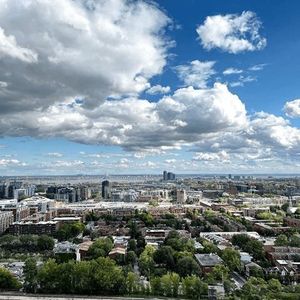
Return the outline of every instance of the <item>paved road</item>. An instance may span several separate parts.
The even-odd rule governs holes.
[[[63,296],[64,295],[59,296],[49,295],[50,296],[44,295],[31,295],[17,294],[5,293],[1,293],[0,296],[0,300],[88,300],[139,300],[145,300],[143,299],[152,300],[158,300],[163,298],[143,298],[139,297],[135,298],[129,297],[107,297],[87,296],[67,296],[69,295]]]
[[[232,272],[231,277],[236,285],[238,289],[241,289],[245,283],[246,281],[247,280],[236,272]]]

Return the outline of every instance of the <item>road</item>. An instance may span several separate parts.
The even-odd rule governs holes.
[[[231,277],[233,280],[237,288],[237,289],[241,289],[245,283],[246,281],[247,280],[236,272],[232,272]]]
[[[167,299],[165,298],[149,298],[135,297],[137,298],[129,297],[116,297],[86,296],[56,295],[58,296],[52,295],[32,295],[6,293],[1,292],[0,296],[0,300],[145,300],[143,299],[152,300]]]

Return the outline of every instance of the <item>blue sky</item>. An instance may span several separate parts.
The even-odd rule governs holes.
[[[300,76],[300,18],[300,3],[296,0],[237,1],[233,0],[139,1],[110,0],[88,1],[55,0],[49,3],[41,3],[12,0],[0,7],[0,175],[72,174],[114,174],[159,173],[165,169],[179,173],[300,173]]]

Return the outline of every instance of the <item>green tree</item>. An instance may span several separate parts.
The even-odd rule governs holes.
[[[139,260],[139,265],[142,273],[148,277],[149,278],[154,269],[155,263],[153,257],[155,250],[155,248],[151,246],[147,245],[144,250],[141,254]]]
[[[40,235],[37,240],[37,246],[40,251],[51,250],[53,250],[55,243],[53,238],[47,235]]]
[[[89,248],[87,254],[89,257],[94,259],[99,257],[103,257],[107,256],[110,251],[111,251],[113,247],[113,243],[110,238],[101,238],[94,241],[94,242]]]
[[[193,276],[188,276],[182,279],[182,283],[183,295],[188,298],[191,299],[202,299],[204,295],[205,296],[206,296],[208,291],[208,285],[200,280],[200,278],[195,275],[191,275]]]
[[[159,249],[154,252],[154,257],[153,255],[154,261],[158,264],[163,264],[167,269],[172,270],[173,270],[175,266],[174,251],[171,246],[161,246]]]
[[[176,273],[169,273],[167,274],[166,274],[161,277],[161,287],[162,295],[169,297],[177,297],[180,283],[180,278],[178,274]]]
[[[128,294],[137,294],[139,291],[139,286],[138,277],[135,273],[131,272],[129,272],[126,277],[126,290]]]
[[[211,283],[218,282],[223,282],[223,281],[228,279],[229,277],[229,268],[225,266],[220,264],[221,265],[216,265],[212,270],[212,272],[207,275],[208,280],[213,282]]]
[[[281,292],[282,288],[282,286],[279,280],[277,279],[270,279],[268,282],[268,286],[269,290],[270,290],[275,293]]]
[[[137,250],[137,244],[135,239],[130,239],[128,243],[128,251],[132,251],[136,252]]]
[[[238,251],[232,248],[226,248],[222,253],[222,255],[221,256],[225,263],[231,271],[238,270],[241,268],[241,260],[240,255]]]
[[[286,235],[282,234],[281,234],[279,235],[278,235],[274,243],[277,246],[284,246],[288,245],[288,239]]]
[[[161,279],[160,277],[153,277],[151,278],[150,279],[150,284],[151,290],[151,294],[156,295],[160,295],[162,294],[162,290]]]
[[[38,271],[37,277],[38,281],[39,290],[44,293],[57,293],[60,282],[61,273],[59,269],[59,265],[52,259],[49,259]]]
[[[190,257],[180,258],[177,264],[177,270],[178,274],[182,277],[186,277],[186,276],[195,274],[196,275],[200,275],[201,271],[199,266],[193,258]]]
[[[25,264],[23,270],[24,280],[23,287],[25,291],[31,293],[35,293],[37,289],[37,273],[38,273],[36,261],[34,258],[30,257],[25,262]]]
[[[20,288],[21,286],[21,285],[17,279],[6,269],[4,268],[0,268],[0,289],[7,290],[15,290]]]
[[[128,251],[126,256],[126,260],[127,264],[131,264],[132,266],[136,263],[137,259],[137,257],[134,251]]]
[[[292,235],[290,239],[289,245],[292,247],[300,247],[300,237],[297,235]]]

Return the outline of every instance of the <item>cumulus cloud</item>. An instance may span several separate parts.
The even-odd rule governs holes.
[[[18,166],[26,166],[26,163],[20,161],[16,159],[0,159],[0,167]]]
[[[284,106],[284,111],[287,116],[293,118],[299,118],[300,116],[300,99],[294,99],[296,100],[286,102]]]
[[[214,160],[223,161],[228,161],[230,157],[229,156],[226,151],[222,150],[222,151],[215,153],[211,153],[199,152],[195,154],[193,158],[194,160],[207,161],[216,161]]]
[[[146,91],[146,93],[153,95],[158,94],[166,94],[170,92],[171,90],[172,89],[168,86],[155,85],[153,86]]]
[[[0,57],[3,58],[7,57],[14,58],[21,61],[26,63],[30,63],[37,62],[38,57],[37,53],[27,48],[24,48],[19,45],[18,44],[15,37],[12,35],[6,35],[3,29],[3,28],[0,27]]]
[[[190,85],[199,88],[204,88],[207,86],[207,82],[211,77],[213,75],[216,73],[214,69],[213,68],[216,62],[212,61],[206,61],[202,62],[198,60],[193,60],[190,64],[186,65],[180,65],[175,68],[179,78],[186,84],[184,85]]]
[[[167,55],[167,49],[172,43],[165,38],[164,31],[170,20],[156,5],[143,1],[103,0],[95,1],[71,0],[35,1],[1,0],[0,9],[0,81],[6,83],[5,89],[0,89],[0,114],[16,111],[37,110],[44,111],[55,102],[62,102],[66,99],[77,98],[87,107],[93,108],[104,102],[107,97],[141,92],[150,86],[149,79],[153,76],[161,73],[166,63]]]
[[[227,75],[238,74],[243,73],[243,70],[234,68],[228,68],[223,71],[223,75]]]
[[[231,93],[225,85],[217,83],[212,88],[196,89],[192,87],[182,88],[176,91],[173,95],[164,97],[156,103],[136,98],[129,98],[121,100],[106,101],[93,110],[88,110],[79,103],[73,103],[52,105],[44,111],[23,112],[22,116],[18,113],[6,114],[0,121],[0,135],[21,136],[28,135],[38,137],[52,137],[57,136],[66,138],[73,141],[90,144],[118,145],[126,149],[138,152],[148,152],[155,148],[161,151],[168,151],[172,149],[177,149],[186,144],[192,143],[204,134],[229,130],[234,131],[246,127],[247,121],[245,106],[237,96]]]
[[[261,23],[254,12],[246,11],[241,14],[233,14],[209,16],[206,18],[203,24],[197,27],[197,31],[203,47],[208,50],[218,48],[224,51],[235,54],[239,52],[261,50],[266,46],[266,39],[259,34]]]

